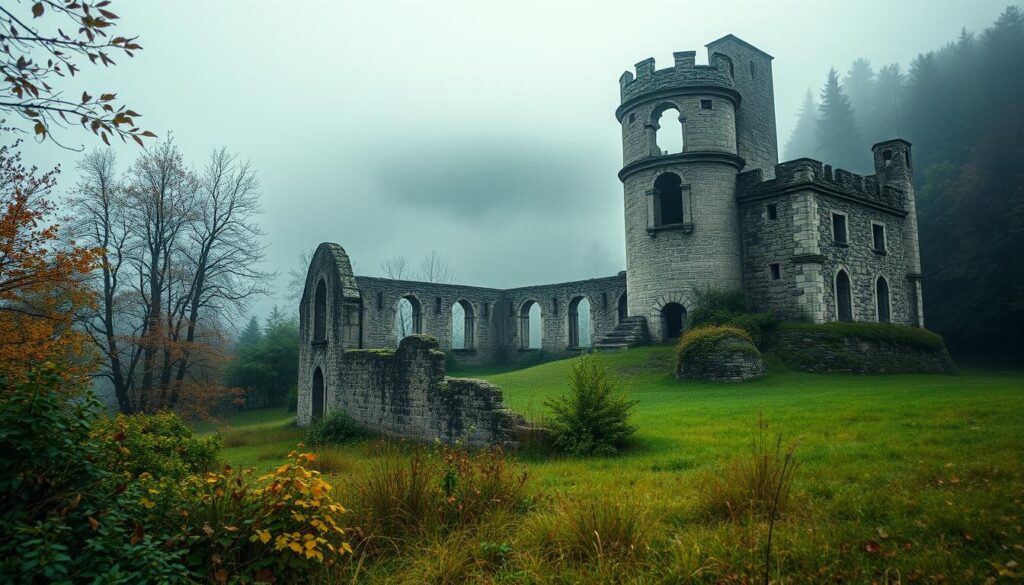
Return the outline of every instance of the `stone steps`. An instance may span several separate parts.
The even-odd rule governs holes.
[[[645,317],[628,317],[621,320],[619,324],[594,344],[595,349],[601,351],[620,351],[648,343],[649,337]]]

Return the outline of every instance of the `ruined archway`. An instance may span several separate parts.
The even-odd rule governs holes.
[[[396,344],[401,342],[401,340],[408,336],[422,333],[422,309],[421,304],[415,296],[411,295],[405,295],[399,299],[396,309],[395,318]]]
[[[520,323],[519,332],[519,347],[524,350],[531,349],[539,349],[542,347],[543,335],[542,319],[543,319],[540,303],[533,300],[528,300],[521,306],[519,314]]]
[[[685,119],[674,104],[666,103],[652,110],[652,125],[655,131],[655,146],[657,150],[656,155],[673,154],[683,152],[685,145]]]
[[[326,389],[321,368],[317,367],[314,372],[312,380],[311,397],[311,418],[316,419],[323,416],[326,402]]]
[[[592,338],[591,331],[592,327],[591,306],[588,298],[584,296],[577,296],[571,300],[568,307],[569,347],[571,348],[592,346]]]
[[[468,300],[460,299],[451,306],[452,316],[451,348],[458,350],[469,350],[474,348],[474,312],[472,304]]]

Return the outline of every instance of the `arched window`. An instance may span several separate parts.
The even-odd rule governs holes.
[[[853,313],[851,289],[851,281],[849,275],[845,270],[839,270],[835,278],[835,290],[837,313],[838,321],[853,321]]]
[[[406,336],[422,333],[422,309],[419,301],[415,296],[408,295],[403,297],[399,300],[395,317],[395,327],[397,335],[396,342],[400,343]]]
[[[654,110],[654,126],[656,130],[655,143],[658,155],[679,153],[684,150],[684,136],[685,120],[674,106],[666,105]]]
[[[532,300],[524,302],[520,310],[520,349],[540,349],[542,346],[542,314],[540,304]]]
[[[881,323],[887,323],[891,322],[890,300],[889,287],[885,277],[879,276],[876,282],[876,294],[877,320]]]
[[[655,210],[655,225],[661,226],[666,225],[675,225],[684,223],[684,208],[682,192],[681,179],[677,174],[668,172],[659,175],[654,184]]]
[[[474,348],[474,313],[472,304],[465,300],[460,300],[452,305],[452,341],[451,345],[452,349],[464,349],[466,350]]]
[[[661,311],[663,335],[665,339],[674,339],[680,337],[683,331],[686,315],[686,311],[684,307],[678,303],[668,303],[663,307]]]
[[[569,305],[569,347],[590,347],[592,344],[591,333],[591,306],[588,298],[580,296],[573,299]]]
[[[617,320],[620,322],[627,318],[628,314],[627,297],[627,293],[623,292],[621,296],[619,297],[617,305]]]
[[[326,390],[323,375],[321,370],[318,366],[314,372],[312,382],[311,394],[312,402],[312,407],[311,418],[316,419],[322,417],[324,413],[326,398]]]
[[[327,305],[327,292],[325,280],[320,279],[315,289],[314,306],[313,341],[316,342],[326,341]]]

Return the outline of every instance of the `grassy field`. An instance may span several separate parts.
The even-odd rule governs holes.
[[[405,541],[400,554],[370,559],[352,571],[362,580],[386,582],[743,582],[762,579],[767,522],[758,518],[723,518],[708,512],[709,484],[732,461],[748,457],[761,417],[785,444],[795,443],[799,464],[793,488],[793,502],[777,526],[769,572],[774,582],[980,582],[1019,578],[1024,559],[1024,372],[968,369],[957,375],[843,376],[778,371],[759,381],[737,384],[679,383],[670,376],[671,348],[649,347],[606,356],[605,361],[637,404],[634,423],[639,427],[633,448],[615,457],[580,459],[535,456],[523,458],[534,503],[514,518],[502,517],[481,526]],[[582,559],[547,553],[539,543],[537,526],[556,513],[561,501],[590,499],[619,503],[642,514],[644,526],[632,539],[637,549],[627,555],[602,554],[599,534],[595,540],[598,553]],[[303,435],[283,410],[245,412],[224,429],[225,457],[234,464],[262,467],[275,466]],[[510,373],[461,372],[457,375],[484,377],[501,387],[510,406],[534,419],[543,418],[545,399],[565,391],[569,362],[561,360]],[[367,440],[321,452],[323,463],[341,497],[375,455],[373,441]],[[499,563],[492,560],[494,543],[503,551]]]

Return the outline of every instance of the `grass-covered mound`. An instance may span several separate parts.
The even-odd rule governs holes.
[[[954,366],[941,336],[925,329],[895,324],[856,322],[836,322],[820,324],[786,322],[779,325],[772,336],[769,352],[791,367],[805,371],[824,372],[880,373],[953,372]]]
[[[760,353],[756,348],[750,333],[740,327],[729,325],[703,325],[686,331],[677,346],[676,361],[676,378],[689,378],[718,381],[737,381],[750,379],[764,375],[765,371]]]

